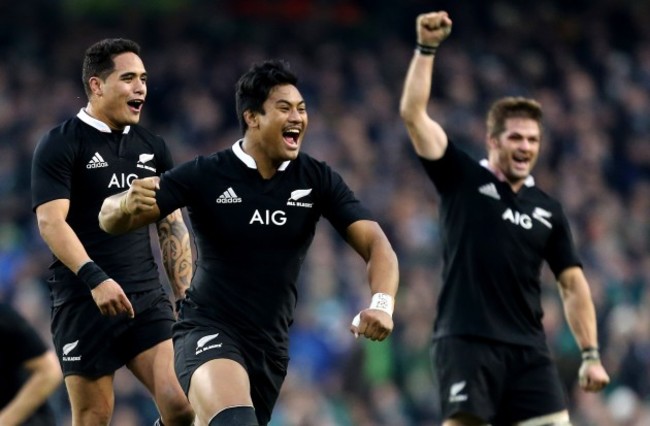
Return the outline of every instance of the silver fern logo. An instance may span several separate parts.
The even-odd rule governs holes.
[[[68,343],[64,345],[62,350],[63,354],[62,359],[63,362],[67,362],[80,361],[81,359],[81,355],[75,356],[69,356],[69,355],[72,351],[76,349],[79,343],[79,339],[75,341],[70,343]]]

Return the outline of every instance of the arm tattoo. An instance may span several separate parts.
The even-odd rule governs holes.
[[[192,253],[189,238],[189,233],[184,221],[180,210],[176,210],[165,218],[158,222],[157,227],[163,264],[172,289],[176,298],[184,298],[185,290],[189,287],[193,272],[192,261]]]

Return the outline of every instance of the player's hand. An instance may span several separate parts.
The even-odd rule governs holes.
[[[354,334],[356,338],[363,336],[374,341],[382,341],[388,337],[391,333],[394,325],[391,315],[381,310],[367,308],[369,309],[362,310],[353,320],[350,327],[350,331]]]
[[[596,392],[600,391],[611,381],[600,360],[586,360],[583,361],[579,370],[579,384],[582,389],[588,392]]]
[[[159,189],[159,184],[160,178],[156,176],[132,180],[131,186],[128,191],[124,203],[124,207],[129,214],[137,214],[143,212],[150,211],[156,203],[156,190]]]
[[[130,318],[134,318],[134,311],[132,306],[126,295],[120,285],[112,279],[108,279],[100,284],[91,291],[92,296],[102,315],[111,316],[116,316],[122,314],[127,314]]]
[[[452,22],[446,11],[440,11],[418,15],[416,22],[416,31],[418,44],[433,47],[437,47],[448,37],[451,32],[452,26]]]

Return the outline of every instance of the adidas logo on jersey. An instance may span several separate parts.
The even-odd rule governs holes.
[[[498,192],[494,183],[489,183],[479,187],[478,190],[481,193],[487,196],[495,199],[500,200],[500,196]]]
[[[108,164],[98,152],[96,152],[86,166],[87,169],[101,168],[108,167]]]
[[[230,187],[220,195],[216,200],[217,203],[227,204],[240,203],[242,202],[242,198],[238,197],[232,188],[233,187]]]

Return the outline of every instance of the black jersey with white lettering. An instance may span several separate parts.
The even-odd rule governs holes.
[[[559,203],[535,186],[533,178],[529,177],[518,193],[514,193],[506,182],[502,182],[489,170],[450,143],[442,159],[431,161],[421,158],[426,171],[436,187],[441,197],[440,214],[443,255],[443,286],[438,302],[438,310],[434,331],[434,338],[453,335],[479,336],[508,343],[537,346],[545,342],[542,318],[540,275],[545,259],[556,277],[568,267],[581,265],[574,247],[567,220]]]
[[[156,288],[160,285],[158,270],[151,249],[148,228],[142,228],[123,235],[110,235],[99,229],[98,214],[104,199],[109,196],[127,190],[134,179],[159,175],[173,166],[171,155],[163,139],[138,125],[126,127],[123,133],[113,133],[106,124],[94,119],[81,110],[77,116],[66,121],[44,135],[35,150],[32,165],[32,205],[33,209],[44,203],[59,199],[67,199],[71,202],[66,220],[78,237],[91,258],[127,292],[139,291]],[[55,306],[69,299],[88,293],[88,288],[67,268],[55,257],[50,268],[54,270],[50,285]]]
[[[200,156],[163,174],[156,197],[162,215],[187,205],[197,248],[196,270],[188,294],[203,312],[219,321],[236,327],[248,338],[283,351],[287,349],[287,334],[297,299],[296,281],[307,250],[313,239],[317,222],[321,216],[325,217],[341,235],[345,235],[346,227],[359,220],[371,220],[369,212],[362,206],[340,176],[324,163],[301,152],[294,161],[285,162],[271,179],[263,179],[256,168],[255,160],[242,151],[238,141],[233,147],[209,156]]]

